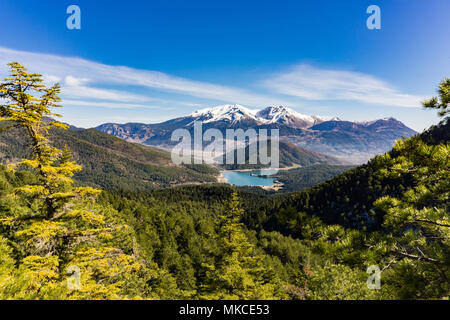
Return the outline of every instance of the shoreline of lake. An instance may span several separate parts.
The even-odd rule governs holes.
[[[261,176],[261,169],[243,169],[241,170],[221,170],[218,179],[218,183],[226,183],[231,185],[242,186],[249,186],[260,187],[266,190],[273,190],[277,191],[282,188],[283,184],[277,181],[275,177],[265,176]]]
[[[256,171],[271,170],[271,168],[263,168],[245,169],[232,169],[220,170],[220,168],[219,167],[220,172],[245,172]],[[278,167],[278,171],[282,171],[294,169],[299,168],[303,167],[302,166],[298,164],[295,164],[290,166],[279,168]]]

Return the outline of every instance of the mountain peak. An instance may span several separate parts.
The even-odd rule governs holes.
[[[370,126],[376,124],[382,124],[387,122],[390,123],[402,124],[403,126],[403,123],[392,117],[385,117],[385,118],[373,120],[371,121],[356,121],[354,122],[365,126]]]
[[[201,120],[205,123],[225,120],[233,123],[244,119],[249,118],[253,120],[256,120],[255,114],[258,112],[256,110],[252,110],[240,105],[236,104],[233,105],[227,104],[209,108],[201,109],[189,114],[189,117],[199,118]]]
[[[263,118],[271,121],[272,122],[277,122],[277,120],[288,117],[303,119],[303,120],[312,122],[313,120],[311,116],[304,115],[297,112],[287,107],[283,106],[270,106],[258,112],[256,115]]]
[[[270,106],[262,110],[257,113],[256,116],[265,120],[266,122],[271,124],[274,123],[282,124],[298,128],[307,128],[319,123],[330,120],[331,118],[316,116],[305,115],[298,112],[287,107],[283,106]],[[340,119],[336,117],[332,119],[337,121]]]

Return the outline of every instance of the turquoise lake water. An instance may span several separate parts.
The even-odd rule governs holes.
[[[224,177],[228,183],[238,186],[273,186],[274,178],[251,176],[251,174],[258,174],[262,173],[258,170],[254,171],[222,171]]]

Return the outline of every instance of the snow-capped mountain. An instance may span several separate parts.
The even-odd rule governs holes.
[[[270,124],[275,123],[286,125],[291,127],[300,128],[307,128],[319,123],[333,119],[338,121],[340,119],[336,117],[332,118],[324,117],[312,115],[313,116],[304,115],[289,108],[284,106],[270,106],[256,113],[257,117]]]
[[[322,122],[332,120],[340,120],[337,118],[329,118],[325,117],[304,115],[289,108],[284,106],[270,106],[262,110],[257,110],[249,109],[243,106],[235,104],[237,105],[223,105],[211,108],[202,109],[192,113],[187,116],[192,118],[197,121],[202,121],[204,124],[224,121],[230,123],[231,125],[235,125],[241,122],[254,122],[259,125],[277,124],[286,125],[295,128],[307,128]]]
[[[128,141],[163,147],[169,147],[177,142],[171,141],[171,135],[174,130],[182,128],[193,131],[194,121],[203,121],[203,131],[211,128],[220,129],[225,136],[226,129],[279,129],[280,138],[303,148],[319,152],[326,155],[357,163],[361,163],[373,156],[390,150],[396,139],[412,136],[416,132],[407,127],[401,122],[393,118],[388,118],[371,121],[355,122],[343,121],[338,118],[329,118],[311,115],[305,115],[283,106],[271,106],[261,110],[252,110],[237,104],[235,105],[224,105],[199,110],[185,116],[166,121],[162,123],[154,124],[129,123],[125,124],[104,124],[96,128],[101,131],[119,137]]]
[[[251,120],[258,121],[256,116],[257,110],[252,110],[237,104],[235,105],[223,105],[211,108],[207,108],[195,111],[187,116],[191,117],[198,121],[203,121],[203,123],[207,123],[221,121],[226,121],[235,124],[238,122],[245,120]]]

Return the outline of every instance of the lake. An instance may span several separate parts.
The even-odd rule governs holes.
[[[250,175],[253,174],[261,174],[261,170],[256,170],[254,171],[222,171],[225,180],[229,183],[238,186],[273,186],[274,178],[261,177],[255,176]],[[265,171],[264,174],[268,174]]]

